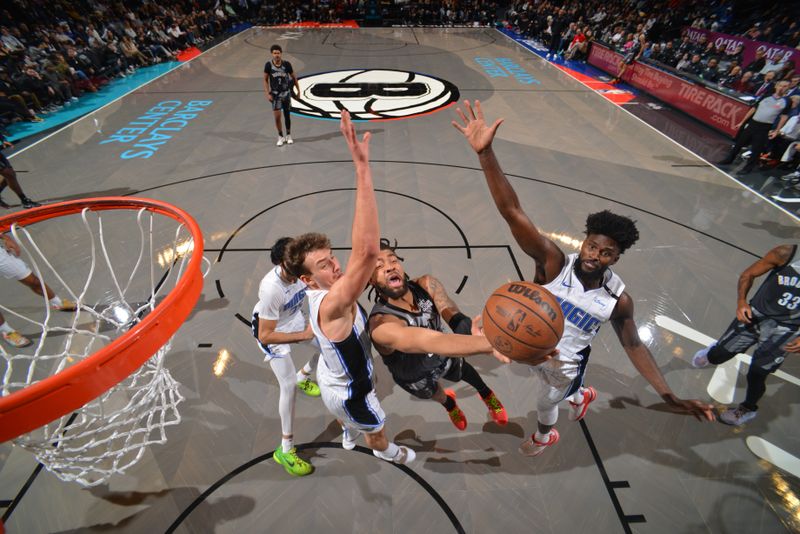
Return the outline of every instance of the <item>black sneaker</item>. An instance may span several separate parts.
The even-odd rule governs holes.
[[[25,197],[22,199],[22,204],[23,208],[27,209],[41,206],[41,204],[29,198]]]

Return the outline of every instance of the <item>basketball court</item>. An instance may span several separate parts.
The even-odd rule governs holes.
[[[0,504],[8,532],[493,532],[788,532],[800,530],[799,360],[786,360],[779,376],[771,376],[757,418],[740,429],[671,414],[629,361],[608,324],[595,340],[586,379],[600,393],[583,423],[572,423],[561,410],[559,444],[536,459],[520,456],[516,447],[535,427],[536,381],[527,367],[480,356],[470,360],[506,406],[511,421],[503,428],[491,422],[479,397],[462,381],[455,388],[470,426],[459,433],[436,403],[416,400],[394,384],[382,362],[376,360],[377,390],[387,416],[387,436],[418,451],[417,461],[406,468],[376,459],[368,449],[341,450],[341,431],[320,400],[297,394],[295,441],[317,468],[312,476],[292,479],[270,456],[280,442],[277,382],[253,339],[248,323],[262,276],[271,268],[267,250],[278,237],[312,231],[327,232],[343,265],[349,252],[355,171],[335,120],[337,98],[318,92],[304,114],[293,114],[294,145],[277,148],[275,127],[263,92],[262,71],[272,43],[279,43],[301,78],[315,74],[319,83],[357,85],[376,73],[391,82],[423,82],[435,93],[400,111],[378,95],[363,113],[383,120],[357,122],[357,130],[372,132],[371,157],[383,237],[396,238],[410,276],[433,273],[466,314],[477,315],[491,291],[507,281],[533,278],[533,262],[517,246],[492,202],[475,154],[450,123],[456,116],[453,100],[480,99],[488,120],[505,117],[493,146],[529,217],[568,253],[577,251],[587,213],[606,209],[635,218],[642,238],[615,266],[634,299],[639,330],[677,396],[724,403],[743,399],[747,363],[736,360],[720,370],[691,368],[693,352],[721,333],[734,316],[737,276],[774,245],[798,241],[798,218],[769,203],[622,109],[492,29],[346,29],[292,30],[253,28],[237,35],[178,68],[19,153],[12,160],[29,197],[49,202],[97,196],[142,196],[174,204],[197,218],[211,265],[198,304],[178,332],[165,364],[182,386],[181,423],[167,428],[167,444],[150,446],[139,463],[102,485],[86,489],[39,469],[32,455],[7,443],[0,445]],[[65,230],[45,245],[69,252],[73,237]],[[312,353],[300,347],[293,358],[301,366]],[[33,297],[4,281],[20,302]],[[56,254],[55,263],[69,261],[70,254]]]

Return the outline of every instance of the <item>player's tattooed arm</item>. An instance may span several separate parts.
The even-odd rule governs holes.
[[[437,309],[444,320],[448,323],[452,316],[460,312],[460,310],[454,301],[450,298],[445,289],[443,284],[437,279],[430,275],[426,275],[416,280],[428,293],[432,298]]]
[[[791,258],[794,251],[794,246],[790,245],[782,245],[772,249],[763,257],[751,265],[744,271],[740,275],[737,285],[737,306],[736,311],[737,319],[743,323],[749,324],[752,319],[752,310],[747,300],[747,296],[752,286],[755,279],[773,269],[783,267]]]

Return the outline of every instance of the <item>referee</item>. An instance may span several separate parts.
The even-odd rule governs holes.
[[[779,81],[776,85],[772,95],[761,98],[749,111],[743,120],[735,127],[739,131],[733,148],[726,158],[719,162],[720,165],[729,165],[733,163],[740,150],[748,144],[751,148],[751,156],[747,163],[741,171],[743,173],[751,172],[759,160],[760,156],[767,144],[768,140],[776,137],[787,120],[791,105],[790,100],[784,96],[789,86],[789,81]],[[779,116],[777,125],[773,130],[773,125]]]

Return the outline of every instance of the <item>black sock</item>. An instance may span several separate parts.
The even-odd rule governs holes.
[[[480,396],[485,399],[487,397],[493,392],[486,384],[474,368],[468,362],[464,361],[462,369],[462,375],[461,379],[476,389]]]
[[[452,397],[448,396],[447,395],[445,400],[442,404],[448,412],[451,411],[456,408],[457,405],[455,401]]]

